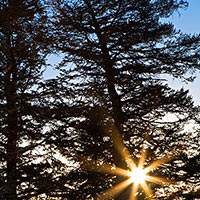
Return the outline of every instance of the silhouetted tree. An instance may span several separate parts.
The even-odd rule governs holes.
[[[46,125],[51,119],[51,114],[50,109],[46,103],[41,89],[38,89],[39,85],[42,80],[42,74],[45,64],[45,58],[48,53],[45,42],[48,38],[48,34],[47,18],[43,1],[35,0],[2,0],[0,3],[0,140],[1,138],[0,147],[0,199],[12,200],[23,199],[30,199],[35,196],[52,191],[54,186],[52,182],[54,171],[49,169],[51,168],[46,154],[47,152],[43,146],[48,136],[49,140],[48,130],[45,130]]]
[[[127,169],[127,165],[114,144],[120,138],[115,138],[116,132],[120,134],[124,144],[130,152],[133,158],[137,160],[142,145],[146,145],[149,149],[146,165],[157,158],[177,154],[181,155],[168,165],[164,165],[153,173],[165,176],[178,182],[174,186],[176,191],[164,186],[167,192],[162,196],[159,192],[159,187],[154,189],[158,198],[175,199],[179,196],[186,199],[192,189],[196,190],[194,183],[188,184],[192,180],[199,181],[197,174],[199,173],[197,169],[199,156],[197,135],[184,133],[184,125],[188,122],[196,119],[198,108],[194,107],[191,97],[182,89],[176,91],[170,88],[163,76],[166,75],[186,81],[192,81],[191,73],[200,68],[199,61],[199,35],[190,36],[177,31],[171,23],[163,22],[162,18],[167,18],[180,8],[187,8],[187,1],[179,0],[95,0],[65,1],[59,0],[52,2],[53,10],[52,24],[55,29],[51,31],[55,39],[53,47],[58,53],[64,53],[65,57],[60,65],[62,76],[58,81],[59,88],[58,92],[66,105],[70,104],[67,116],[63,115],[60,119],[64,127],[59,129],[62,136],[56,143],[63,155],[76,159],[78,155],[85,159],[84,161],[77,160],[77,167],[69,173],[66,184],[70,186],[68,191],[62,197],[68,199],[91,199],[106,189],[120,182],[123,178],[92,171],[93,165],[90,170],[84,168],[85,163],[92,159],[101,165],[108,163]],[[131,190],[128,189],[114,198],[121,199],[127,198]],[[190,160],[194,165],[192,172],[190,173]],[[168,115],[173,119],[165,120]],[[182,182],[184,189],[179,187]],[[73,64],[69,70],[69,63]]]

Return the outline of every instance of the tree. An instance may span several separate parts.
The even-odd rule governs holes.
[[[68,98],[67,103],[71,102],[71,116],[63,117],[63,122],[68,118],[68,126],[72,126],[70,131],[63,130],[63,135],[67,135],[58,144],[63,155],[72,156],[76,160],[76,155],[80,155],[85,161],[78,159],[79,168],[72,170],[68,177],[67,184],[71,185],[71,193],[66,194],[66,199],[91,199],[106,189],[118,184],[122,179],[112,175],[101,173],[96,168],[97,172],[92,171],[92,165],[89,170],[84,167],[85,163],[94,160],[101,166],[105,163],[109,163],[127,170],[127,164],[119,155],[119,151],[114,148],[115,138],[115,132],[119,133],[125,146],[130,151],[132,158],[138,158],[138,150],[145,144],[149,149],[146,165],[156,158],[180,152],[179,157],[169,163],[170,174],[168,174],[168,166],[164,166],[154,172],[179,181],[174,186],[178,192],[170,191],[164,195],[166,199],[175,199],[179,197],[187,198],[190,194],[189,190],[183,189],[178,186],[181,180],[184,186],[188,185],[195,190],[194,185],[188,184],[192,177],[198,182],[198,171],[194,168],[190,175],[188,165],[190,161],[188,153],[192,147],[187,145],[191,142],[197,144],[196,138],[191,134],[181,132],[187,122],[196,118],[198,111],[193,105],[192,99],[188,95],[188,91],[171,89],[162,75],[167,75],[187,81],[192,81],[191,73],[199,68],[199,35],[188,35],[176,30],[171,23],[163,22],[162,19],[170,16],[180,8],[187,8],[187,2],[183,0],[157,0],[153,1],[147,0],[142,1],[138,0],[91,0],[71,1],[53,1],[54,13],[52,23],[54,28],[52,32],[55,37],[54,48],[57,52],[67,54],[60,65],[63,75],[59,81],[62,97]],[[192,152],[197,153],[195,157],[191,156],[197,168],[199,156],[198,149],[193,143]],[[123,199],[129,195],[130,191],[129,188],[114,198]],[[159,192],[159,187],[152,186],[156,192],[157,198],[164,198]],[[172,115],[172,120],[164,120],[165,116]],[[64,69],[69,67],[69,63],[73,63],[71,69]],[[74,95],[67,95],[72,90]],[[167,185],[162,187],[167,189]]]
[[[1,181],[0,186],[0,198],[8,200],[27,199],[53,190],[52,176],[54,176],[54,170],[50,170],[50,164],[47,158],[46,152],[44,148],[45,141],[50,138],[48,132],[45,128],[46,124],[51,120],[50,108],[45,103],[45,98],[39,86],[42,81],[42,73],[46,62],[45,58],[49,52],[45,43],[48,38],[48,32],[47,19],[44,2],[37,0],[17,0],[5,0],[0,2],[0,93],[0,136],[1,140],[0,145],[0,161],[1,165],[0,176]]]

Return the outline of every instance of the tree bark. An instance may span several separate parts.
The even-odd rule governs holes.
[[[107,46],[107,38],[104,34],[103,36],[101,29],[97,20],[94,12],[88,0],[85,0],[85,2],[89,10],[89,12],[92,18],[93,24],[95,28],[96,31],[95,31],[99,41],[100,49],[101,47],[102,57],[103,61],[102,66],[104,69],[106,73],[107,86],[110,97],[110,99],[112,103],[113,111],[113,115],[115,122],[117,126],[121,124],[124,120],[124,117],[121,106],[121,101],[119,96],[116,90],[115,85],[115,71],[113,67],[113,62],[109,53],[109,50]]]
[[[6,196],[6,200],[16,200],[17,198],[16,189],[17,191],[17,179],[16,175],[17,165],[17,145],[16,147],[17,141],[17,115],[15,98],[15,94],[13,94],[13,88],[11,88],[11,85],[8,85],[7,88],[7,96],[6,94],[7,100],[7,107],[8,111],[7,122],[7,143],[6,147],[7,155],[7,164],[6,168],[7,184],[7,189],[8,193]],[[9,92],[10,90],[10,94]]]
[[[8,49],[7,64],[5,84],[5,93],[7,109],[7,134],[6,132],[7,140],[6,151],[7,155],[6,160],[6,169],[7,187],[6,200],[16,200],[17,198],[17,144],[17,139],[18,135],[17,131],[18,127],[17,108],[16,86],[16,81],[17,67],[12,46],[12,35],[9,31],[8,34],[7,45]]]

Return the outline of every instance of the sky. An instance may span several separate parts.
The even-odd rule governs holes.
[[[169,22],[170,21],[174,24],[176,29],[180,29],[182,32],[190,34],[196,34],[200,33],[200,0],[188,0],[189,5],[187,9],[185,10],[181,9],[178,13],[173,14],[173,16],[169,18]],[[168,82],[171,87],[177,89],[179,89],[183,87],[186,89],[188,89],[190,94],[193,98],[196,105],[200,105],[200,72],[195,73],[196,77],[196,78],[193,83],[184,84],[184,83],[179,80],[177,80],[169,79]],[[62,58],[63,57],[58,55],[56,56],[54,55],[49,57],[48,62],[49,63],[53,65],[58,63]],[[46,77],[51,78],[55,77],[58,73],[51,68],[48,68],[48,69],[45,75]]]
[[[180,29],[182,32],[192,34],[196,34],[200,33],[200,0],[188,0],[189,5],[187,9],[185,10],[183,10],[183,9],[178,12],[180,12],[179,14],[177,13],[170,17],[170,21],[172,21],[175,26],[175,28]],[[198,72],[194,75],[196,75],[196,78],[193,83],[185,84],[178,80],[178,81],[170,79],[169,80],[169,85],[176,89],[178,89],[182,87],[189,90],[190,94],[193,98],[196,105],[200,105],[200,72]]]
[[[186,10],[183,10],[183,9],[178,12],[180,12],[180,16],[179,14],[174,14],[170,19],[174,24],[176,28],[181,29],[183,32],[188,33],[199,33],[200,31],[200,1],[198,0],[188,0],[189,6]]]

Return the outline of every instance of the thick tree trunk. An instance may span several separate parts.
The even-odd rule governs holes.
[[[101,31],[100,27],[96,19],[95,14],[93,11],[91,6],[88,0],[84,0],[89,9],[89,11],[92,17],[97,36],[99,40],[99,44],[101,49],[102,55],[102,59],[103,61],[102,66],[104,69],[106,74],[105,74],[107,85],[107,87],[111,102],[112,103],[114,123],[113,136],[114,138],[115,136],[115,131],[117,131],[117,135],[121,136],[121,124],[125,121],[125,117],[122,110],[122,106],[120,98],[115,87],[116,83],[115,78],[115,71],[113,67],[113,62],[110,56],[108,47],[107,46],[106,36],[103,35]],[[126,164],[125,158],[122,157],[119,152],[119,148],[118,150],[114,144],[113,153],[113,161],[118,167],[126,169],[125,168],[127,167]],[[117,185],[122,182],[124,178],[117,176],[115,183]],[[114,199],[119,200],[124,200],[124,197],[118,196]],[[128,194],[129,196],[129,191]]]
[[[11,131],[7,134],[9,134],[7,145],[7,173],[6,171],[7,179],[7,191],[6,200],[16,200],[17,198],[16,190],[17,190],[16,170],[17,157],[16,150],[16,135],[15,131]]]
[[[17,119],[16,99],[16,93],[15,88],[11,81],[9,79],[6,88],[7,112],[8,110],[7,121],[7,143],[6,147],[7,153],[7,164],[6,169],[7,185],[7,189],[6,200],[16,200],[17,198],[16,189],[17,191],[17,180],[16,176],[17,164],[17,145],[16,147],[17,141],[17,126],[18,128]]]
[[[111,58],[110,57],[106,42],[104,41],[104,37],[100,36],[99,40],[101,45],[103,61],[103,66],[106,73],[106,78],[108,91],[110,96],[110,99],[112,103],[113,111],[113,115],[115,122],[118,127],[120,127],[120,124],[124,122],[124,117],[122,109],[122,104],[119,96],[115,87],[116,83],[115,78],[115,71],[113,67],[113,62]]]
[[[114,79],[113,74],[112,74],[108,72],[107,79],[107,84],[108,90],[112,104],[113,110],[113,116],[117,127],[119,128],[122,122],[125,120],[124,117],[122,110],[122,106],[119,95],[118,95],[116,90],[115,87]]]
[[[7,109],[7,142],[6,149],[7,153],[6,162],[6,174],[7,182],[6,195],[5,199],[8,200],[16,200],[17,198],[17,146],[18,132],[17,101],[16,82],[17,67],[12,46],[12,35],[9,31],[8,34],[7,44],[8,48],[7,63],[6,75],[5,88],[5,93]]]
[[[104,69],[106,73],[107,86],[110,97],[112,103],[113,111],[113,116],[116,124],[120,126],[120,122],[121,123],[125,120],[122,118],[124,118],[121,106],[121,103],[119,95],[117,93],[115,86],[115,77],[114,73],[113,62],[109,53],[109,50],[107,46],[107,37],[102,32],[99,24],[96,18],[96,16],[92,7],[91,6],[90,2],[88,0],[84,0],[87,6],[88,6],[89,12],[91,15],[95,29],[96,34],[99,40],[99,45],[101,49],[102,55],[102,59],[103,61],[102,66]]]
[[[113,136],[112,136],[114,140],[119,140],[115,142],[113,143],[118,143],[120,140],[121,142],[121,138],[117,138],[118,136],[121,137],[121,126],[124,121],[125,121],[125,117],[122,110],[122,104],[119,96],[115,87],[115,77],[112,61],[109,57],[109,55],[106,48],[105,48],[103,52],[104,58],[104,68],[106,72],[107,85],[109,96],[110,94],[110,99],[112,103],[113,113],[113,117],[115,122],[114,125],[114,129],[112,132]],[[126,169],[127,167],[125,159],[127,158],[123,157],[122,158],[122,153],[121,155],[118,148],[117,150],[116,144],[114,145],[113,154],[113,160],[116,165],[121,168]],[[130,192],[127,190],[125,197],[124,195],[121,196],[120,194],[115,197],[116,200],[121,200],[128,199]],[[115,181],[115,185],[117,185],[124,181],[124,178],[122,177],[117,176]],[[123,151],[122,148],[121,151]]]

